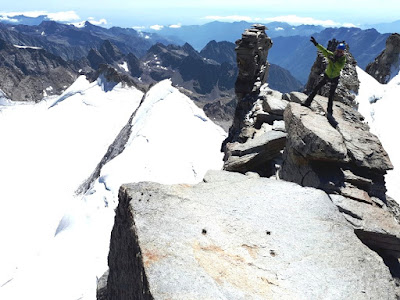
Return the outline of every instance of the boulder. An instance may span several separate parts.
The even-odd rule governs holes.
[[[250,171],[262,174],[267,174],[271,175],[275,173],[275,170],[270,170],[269,162],[270,162],[279,155],[281,150],[283,149],[286,142],[286,132],[272,130],[266,132],[251,139],[248,139],[246,143],[229,143],[225,154],[226,158],[224,160],[224,170],[245,173]]]
[[[395,287],[391,274],[378,255],[363,244],[326,194],[319,190],[307,188],[291,183],[221,171],[210,171],[205,177],[203,182],[196,185],[175,185],[169,186],[153,183],[142,183],[123,185],[120,190],[119,201],[110,243],[109,272],[107,291],[110,299],[330,299],[395,299]]]
[[[288,103],[288,101],[282,99],[282,93],[272,90],[268,89],[270,90],[265,91],[262,93],[260,93],[260,97],[262,97],[264,101],[263,102],[263,110],[271,114],[278,115],[282,116],[285,109]]]
[[[284,115],[285,127],[290,134],[290,138],[288,147],[291,147],[304,157],[310,160],[333,161],[347,162],[350,159],[347,155],[347,150],[342,135],[330,125],[326,117],[318,114],[310,113],[310,110],[296,103],[290,103]]]
[[[304,185],[323,189],[328,192],[336,192],[348,197],[355,198],[361,201],[372,203],[371,197],[376,197],[384,201],[386,192],[384,180],[384,174],[393,167],[387,154],[377,137],[369,132],[369,126],[362,122],[363,118],[360,114],[343,103],[335,102],[333,111],[333,115],[337,123],[336,128],[332,127],[325,116],[327,101],[326,97],[316,97],[311,106],[311,110],[294,103],[290,103],[285,110],[284,118],[288,135],[280,178]],[[299,97],[304,99],[306,95]]]

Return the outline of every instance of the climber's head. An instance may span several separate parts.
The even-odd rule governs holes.
[[[346,45],[344,43],[340,43],[337,47],[336,52],[337,55],[341,56],[343,55],[346,48]]]

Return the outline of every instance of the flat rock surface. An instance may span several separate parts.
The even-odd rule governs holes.
[[[286,127],[290,141],[290,145],[302,156],[312,160],[341,161],[348,161],[347,150],[342,135],[329,124],[326,117],[316,113],[312,113],[310,109],[306,108],[295,103],[290,103],[285,111],[284,117]]]
[[[120,198],[110,245],[108,293],[114,299],[222,299],[395,299],[394,285],[388,269],[377,254],[361,243],[354,233],[352,228],[324,192],[311,188],[303,188],[296,184],[223,171],[209,171],[203,182],[196,185],[162,185],[154,183],[143,183],[123,185],[120,191]]]

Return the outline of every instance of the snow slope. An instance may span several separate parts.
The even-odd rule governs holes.
[[[378,136],[384,148],[388,153],[394,167],[394,170],[388,172],[385,178],[388,191],[387,194],[395,199],[400,204],[400,145],[399,134],[397,131],[397,120],[399,116],[400,108],[400,103],[399,99],[400,91],[400,73],[396,76],[387,84],[381,84],[363,70],[357,67],[357,71],[360,82],[360,88],[359,93],[356,99],[359,104],[359,112],[365,117],[365,121],[369,124],[372,132]]]
[[[125,151],[105,166],[100,178],[86,195],[76,196],[75,192],[78,187],[92,172],[133,112],[137,109],[143,94],[134,88],[125,88],[119,84],[110,91],[107,84],[101,80],[90,84],[84,77],[80,77],[62,96],[48,98],[38,104],[16,104],[4,99],[0,107],[0,160],[0,237],[2,244],[0,248],[0,299],[95,299],[96,281],[106,269],[110,234],[113,223],[114,209],[117,203],[117,192],[121,183],[148,180],[170,183],[192,183],[200,181],[207,169],[220,169],[222,165],[222,154],[218,151],[226,132],[211,122],[193,102],[171,86],[171,82],[166,80],[153,87],[132,122],[132,133]]]

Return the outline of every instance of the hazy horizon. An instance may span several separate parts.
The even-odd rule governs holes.
[[[267,23],[274,21],[286,22],[295,25],[304,24],[321,25],[327,27],[352,26],[359,26],[371,24],[387,23],[399,20],[400,1],[386,0],[384,5],[375,1],[367,1],[355,0],[351,1],[337,0],[333,2],[323,3],[313,0],[304,1],[290,0],[282,1],[276,0],[260,1],[258,5],[250,5],[241,1],[222,0],[218,1],[204,0],[200,3],[196,1],[171,0],[167,2],[159,0],[137,2],[133,3],[125,0],[111,2],[90,0],[84,1],[71,0],[65,3],[55,3],[50,0],[42,0],[34,3],[24,0],[16,2],[3,3],[0,12],[0,20],[10,20],[17,14],[23,14],[29,16],[47,15],[53,20],[63,22],[76,23],[88,20],[94,24],[109,27],[115,26],[135,28],[140,27],[148,28],[155,25],[171,26],[194,25],[199,25],[214,21],[224,21],[228,22],[241,21]]]

